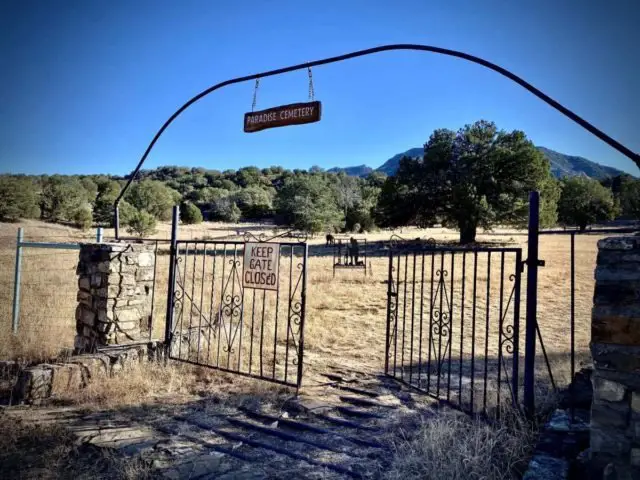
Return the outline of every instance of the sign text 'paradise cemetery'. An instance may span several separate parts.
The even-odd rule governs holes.
[[[254,132],[270,128],[292,125],[311,123],[319,121],[321,117],[321,102],[317,101],[312,102],[291,104],[272,108],[260,111],[245,113],[244,120],[244,132]]]

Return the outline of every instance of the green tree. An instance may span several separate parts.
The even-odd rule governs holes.
[[[628,177],[622,180],[620,191],[620,205],[623,215],[635,219],[640,219],[640,180]]]
[[[215,201],[211,204],[211,208],[208,213],[209,218],[234,223],[240,220],[242,212],[230,196],[223,197]]]
[[[126,222],[126,228],[129,233],[143,238],[154,234],[156,230],[156,217],[145,211],[135,210],[129,217]]]
[[[258,186],[253,185],[239,190],[232,195],[232,199],[240,209],[244,218],[255,219],[259,219],[270,216],[273,212],[273,200],[274,194],[273,189],[267,190]]]
[[[615,207],[612,192],[596,180],[585,177],[571,177],[562,181],[562,189],[558,206],[559,219],[562,224],[578,226],[581,231],[585,230],[588,225],[595,223],[612,219],[615,213]]]
[[[381,216],[387,223],[394,224],[413,223],[424,225],[437,221],[459,230],[461,243],[474,243],[478,227],[489,229],[498,224],[523,224],[527,217],[528,207],[528,194],[530,190],[546,189],[553,193],[553,186],[549,163],[521,131],[504,132],[498,129],[493,122],[479,121],[456,132],[444,129],[434,131],[426,145],[422,159],[402,159],[396,176],[387,180],[381,194]],[[542,215],[546,222],[553,219],[553,195],[548,195],[548,201],[542,206],[551,213]]]
[[[125,196],[126,200],[135,208],[139,210],[145,211],[162,221],[170,220],[173,206],[179,204],[181,197],[178,192],[168,187],[160,181],[152,180],[144,180],[137,183],[132,183]]]
[[[331,186],[325,178],[319,175],[298,175],[286,180],[282,188],[278,193],[275,200],[276,209],[281,221],[298,229],[314,233],[328,230],[333,231],[343,225],[344,216],[338,207],[332,192]]]
[[[202,223],[203,219],[202,214],[200,210],[197,206],[190,202],[183,202],[180,207],[180,220],[185,224],[197,224]]]
[[[84,230],[88,230],[92,225],[93,221],[93,217],[91,208],[89,204],[86,204],[75,211],[73,215],[72,220],[75,226]]]
[[[72,222],[76,211],[84,206],[89,200],[87,191],[81,182],[78,178],[55,175],[44,180],[42,188],[41,203],[42,218],[56,222],[63,221]]]
[[[101,225],[113,226],[114,214],[114,203],[120,192],[121,188],[118,182],[113,180],[108,180],[98,184],[98,191],[94,206],[93,214],[95,222]],[[120,216],[122,221],[122,201],[120,204]]]
[[[30,178],[21,176],[0,176],[0,221],[16,221],[21,218],[37,218],[40,214],[40,209],[38,205],[38,196],[35,184]]]
[[[344,218],[347,219],[349,212],[355,209],[355,207],[362,201],[361,191],[358,178],[349,176],[343,173],[336,176],[334,184],[334,189],[337,205],[343,212]],[[346,229],[352,225],[345,225]]]

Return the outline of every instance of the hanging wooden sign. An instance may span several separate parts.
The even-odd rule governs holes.
[[[250,133],[270,128],[318,122],[321,118],[321,101],[312,101],[314,102],[299,103],[280,106],[260,111],[245,113],[244,118],[244,132]]]

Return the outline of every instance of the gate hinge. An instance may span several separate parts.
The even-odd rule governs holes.
[[[520,271],[523,272],[524,270],[524,266],[527,265],[528,267],[529,263],[529,261],[528,259],[521,261]],[[541,259],[538,259],[537,266],[541,267],[545,267],[546,265],[545,260]]]

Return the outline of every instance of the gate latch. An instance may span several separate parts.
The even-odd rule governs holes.
[[[529,265],[529,259],[525,259],[527,260],[522,261],[521,268],[520,266],[520,271],[523,272],[524,270],[524,265],[530,266]],[[546,265],[545,260],[541,259],[538,259],[537,266],[541,267],[545,267]]]

